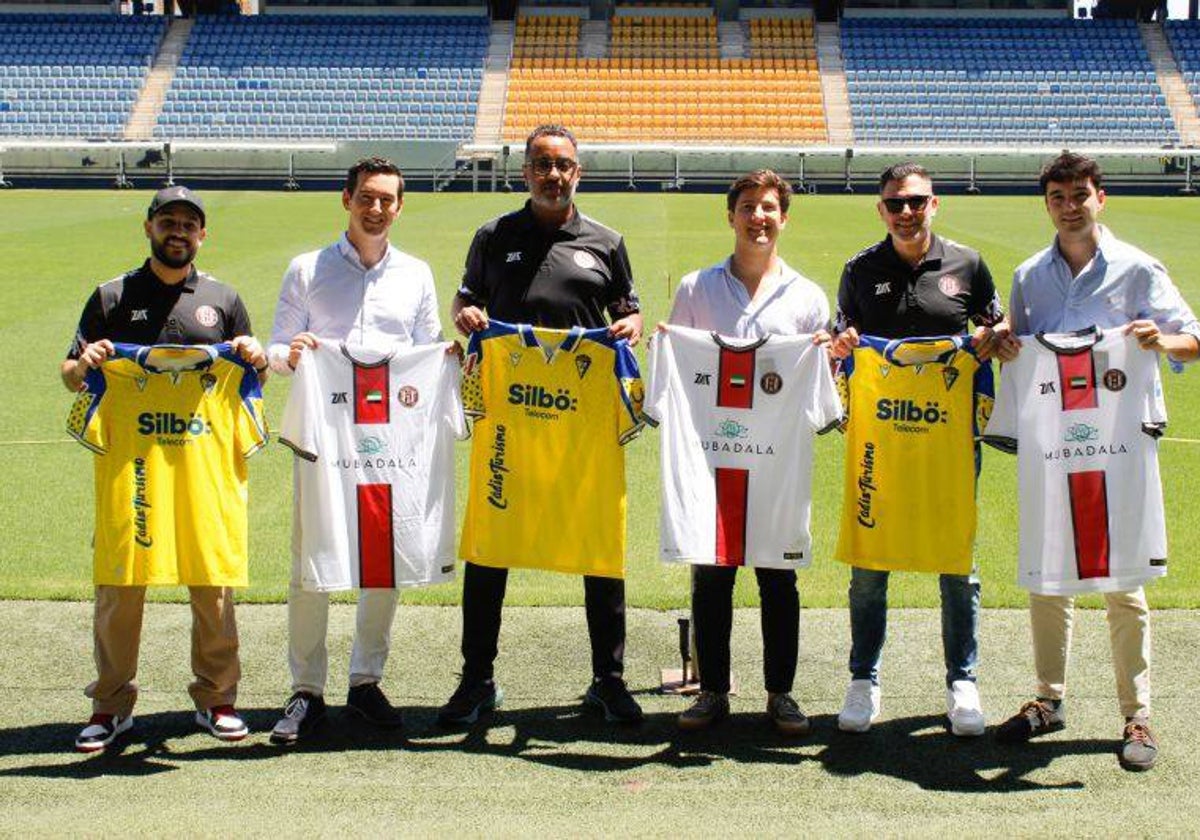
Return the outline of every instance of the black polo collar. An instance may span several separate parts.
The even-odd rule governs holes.
[[[564,225],[548,233],[552,237],[562,234],[575,239],[582,233],[582,217],[576,206],[572,205],[572,214]],[[546,236],[546,230],[538,221],[532,209],[532,201],[528,199],[520,212],[522,227],[529,230],[538,232],[542,235]]]
[[[150,260],[148,257],[137,273],[138,278],[144,282],[156,284],[158,286],[176,288],[174,284],[166,284],[152,269]],[[180,286],[183,291],[194,292],[198,283],[199,275],[193,263],[189,268],[189,273]]]
[[[926,253],[917,267],[913,269],[896,249],[890,232],[884,241],[884,247],[893,259],[915,271],[923,271],[925,266],[940,266],[944,258],[944,246],[942,241],[935,233],[930,232],[930,246]]]

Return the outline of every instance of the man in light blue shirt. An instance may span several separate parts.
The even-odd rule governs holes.
[[[1200,325],[1159,261],[1114,236],[1097,220],[1106,203],[1100,168],[1094,160],[1066,152],[1045,166],[1040,181],[1048,213],[1058,232],[1053,244],[1022,263],[1014,274],[1009,311],[1012,333],[1022,335],[1080,330],[1088,327],[1119,328],[1134,336],[1142,349],[1166,354],[1174,366],[1200,357]],[[1125,722],[1120,760],[1126,769],[1141,770],[1152,768],[1157,756],[1157,742],[1148,725],[1150,710],[1149,658],[1150,654],[1149,611],[1142,586],[1134,590],[1105,594],[1118,695]],[[1066,724],[1063,702],[1073,611],[1073,597],[1030,593],[1030,609],[1038,696],[997,729],[998,741],[1020,744],[1035,736],[1060,729]]]

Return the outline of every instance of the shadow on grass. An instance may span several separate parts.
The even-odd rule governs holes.
[[[134,728],[103,752],[85,756],[71,751],[80,723],[62,723],[0,730],[0,755],[40,757],[34,764],[0,769],[0,776],[83,780],[105,776],[152,776],[207,761],[272,761],[284,755],[393,750],[427,754],[440,752],[503,757],[576,772],[607,773],[655,766],[678,769],[709,766],[722,761],[794,767],[808,765],[845,778],[871,773],[911,783],[925,790],[987,793],[1084,788],[1081,781],[1046,786],[1025,777],[1063,757],[1113,753],[1113,744],[1104,741],[1046,740],[1015,748],[998,745],[989,737],[962,740],[946,732],[940,715],[886,720],[862,735],[841,733],[833,715],[813,717],[813,733],[800,739],[779,736],[763,715],[739,715],[707,732],[680,733],[674,713],[650,714],[640,726],[607,725],[602,718],[579,705],[501,710],[470,727],[447,729],[437,727],[434,707],[406,708],[404,730],[380,729],[335,708],[307,740],[287,749],[270,745],[266,738],[279,713],[278,708],[242,710],[252,735],[239,744],[221,744],[197,728],[189,712],[158,713],[137,717]]]

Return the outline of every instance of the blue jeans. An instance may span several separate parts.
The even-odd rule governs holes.
[[[942,621],[942,636],[947,687],[957,680],[975,681],[978,661],[978,624],[980,608],[980,582],[976,573],[968,576],[940,574]],[[852,642],[849,664],[853,680],[866,679],[877,685],[883,646],[886,638],[888,572],[852,567],[849,596]]]

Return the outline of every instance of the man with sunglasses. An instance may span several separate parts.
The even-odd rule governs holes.
[[[523,174],[531,195],[524,208],[491,221],[478,230],[468,252],[463,281],[452,304],[451,317],[464,336],[487,328],[489,315],[506,322],[561,329],[608,327],[610,334],[636,345],[644,328],[623,237],[577,211],[573,198],[582,173],[574,135],[562,125],[541,125],[526,140]],[[493,678],[508,570],[466,562],[463,575],[462,680],[437,717],[441,725],[473,724],[480,714],[498,706],[502,697]],[[608,721],[635,723],[642,719],[642,711],[624,684],[625,598],[623,579],[589,576],[584,577],[586,613],[592,650],[593,679],[584,702],[603,712]]]
[[[1014,358],[1018,348],[1003,322],[1003,309],[988,268],[977,251],[934,235],[931,227],[939,205],[929,173],[917,163],[905,162],[888,167],[880,176],[880,199],[876,207],[889,235],[847,261],[840,283],[832,353],[841,359],[850,354],[862,335],[895,338],[963,334],[971,321],[977,326],[971,340],[981,360]],[[984,733],[985,721],[976,684],[980,582],[977,575],[940,575],[947,712],[953,734],[976,737]],[[888,572],[852,567],[849,592],[852,644],[849,664],[852,676],[838,720],[839,730],[865,733],[880,713],[879,667],[886,634]]]

